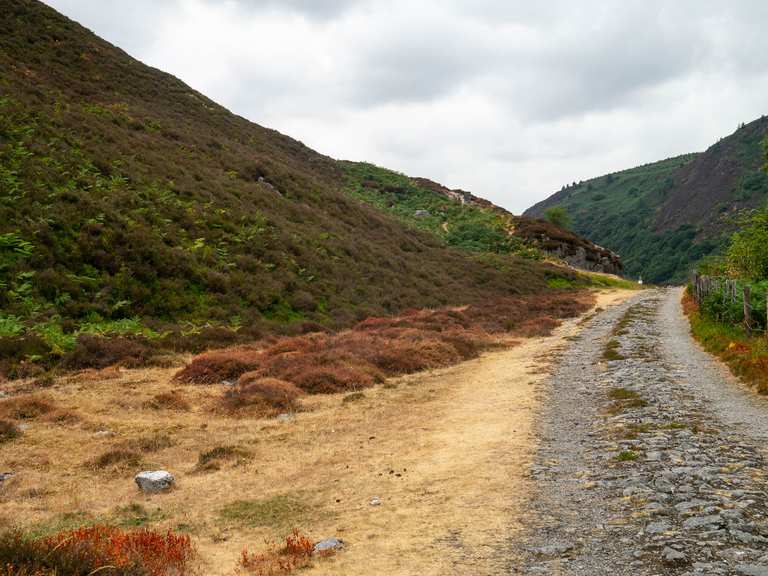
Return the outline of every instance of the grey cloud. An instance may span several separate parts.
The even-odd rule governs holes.
[[[679,153],[702,149],[735,126],[767,112],[764,97],[768,90],[768,36],[764,30],[768,9],[765,0],[623,0],[619,2],[554,0],[251,0],[45,0],[140,59],[175,74],[240,115],[290,134],[322,152],[339,157],[368,160],[471,190],[518,212],[568,182]]]

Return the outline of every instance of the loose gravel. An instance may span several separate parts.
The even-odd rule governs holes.
[[[530,503],[529,527],[523,539],[512,542],[508,573],[574,575],[768,575],[768,484],[763,446],[768,435],[768,403],[742,386],[693,342],[680,308],[680,290],[645,290],[621,305],[593,317],[561,357],[545,388],[545,410],[540,419],[541,446],[530,472],[538,489]]]

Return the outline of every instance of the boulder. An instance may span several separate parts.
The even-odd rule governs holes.
[[[174,483],[174,478],[172,474],[163,470],[157,471],[143,471],[136,475],[134,479],[140,490],[146,493],[157,493],[166,491],[171,489]]]
[[[313,553],[328,553],[332,551],[336,551],[344,547],[344,543],[343,540],[335,538],[327,538],[316,543],[313,548]]]

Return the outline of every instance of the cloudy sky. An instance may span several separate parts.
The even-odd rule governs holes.
[[[455,188],[464,188],[518,213],[567,183],[706,147],[738,126],[768,112],[768,3],[763,0],[619,0],[519,0],[90,0],[45,0],[49,4],[146,63],[172,73],[236,113],[297,138],[318,151],[339,158],[369,161],[416,176],[426,176]]]

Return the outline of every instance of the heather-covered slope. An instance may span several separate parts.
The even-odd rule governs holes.
[[[210,324],[242,328],[240,334],[258,334],[265,322],[296,325],[310,321],[338,327],[367,316],[405,309],[485,301],[489,298],[541,289],[551,277],[570,276],[567,271],[506,255],[468,255],[342,193],[344,177],[338,164],[292,139],[239,118],[171,76],[144,65],[43,4],[32,0],[0,0],[0,295],[0,356],[60,354],[73,347],[78,333],[138,333],[157,338],[163,329],[192,337]],[[26,333],[26,345],[17,344]]]
[[[694,263],[704,256],[720,249],[735,225],[733,216],[741,210],[763,205],[768,197],[768,176],[761,169],[763,162],[762,142],[768,132],[768,120],[764,117],[743,126],[702,153],[686,155],[611,174],[569,186],[526,211],[525,215],[540,216],[549,206],[563,206],[572,217],[575,231],[621,255],[628,274],[642,277],[655,282],[675,282],[683,280]]]
[[[341,162],[346,179],[346,190],[353,196],[394,215],[409,226],[428,231],[448,244],[468,251],[515,255],[530,259],[537,259],[547,256],[557,258],[581,269],[616,274],[622,273],[622,263],[617,255],[571,232],[544,220],[514,215],[488,201],[463,190],[451,189],[425,178],[414,178],[367,163]]]

